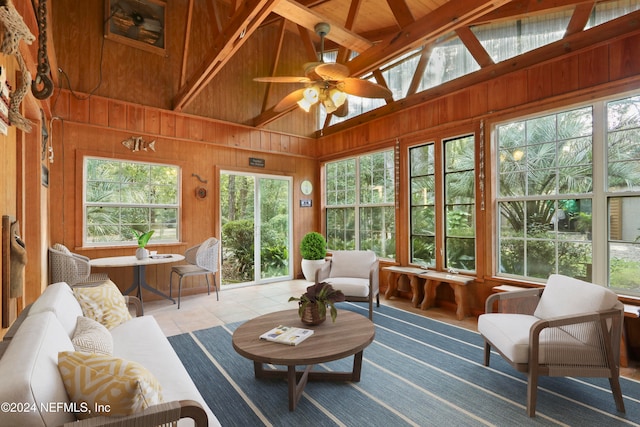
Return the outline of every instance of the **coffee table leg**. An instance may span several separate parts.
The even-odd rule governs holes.
[[[287,373],[288,388],[289,408],[290,411],[294,411],[297,404],[301,397],[308,380],[309,373],[314,365],[308,365],[305,369],[300,378],[296,383],[297,374],[295,365],[289,365]]]
[[[352,373],[352,377],[351,381],[355,382],[359,382],[361,377],[361,372],[363,356],[363,351],[360,351],[354,355],[353,368]]]

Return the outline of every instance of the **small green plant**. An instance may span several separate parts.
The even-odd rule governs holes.
[[[143,248],[145,248],[150,239],[154,233],[155,230],[150,230],[146,232],[143,233],[136,230],[133,230],[136,235],[137,239],[138,247]]]
[[[325,258],[326,254],[326,242],[324,238],[320,233],[316,232],[308,232],[303,238],[300,245],[300,251],[303,259],[310,260],[321,260]]]

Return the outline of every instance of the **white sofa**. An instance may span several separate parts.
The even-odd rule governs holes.
[[[153,316],[136,316],[110,330],[113,341],[113,356],[142,364],[160,382],[164,402],[125,417],[94,417],[77,423],[74,413],[64,409],[72,407],[57,365],[59,351],[75,351],[71,339],[77,323],[77,317],[84,314],[70,287],[64,281],[47,286],[45,291],[29,308],[28,313],[20,318],[21,323],[4,338],[8,343],[0,360],[0,402],[7,402],[14,407],[3,407],[0,413],[0,426],[60,426],[70,422],[74,425],[107,425],[111,422],[130,420],[126,425],[156,425],[173,419],[180,419],[178,425],[219,426],[219,422],[207,405]],[[140,301],[127,296],[127,301]]]

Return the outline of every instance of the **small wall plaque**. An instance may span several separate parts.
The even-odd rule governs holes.
[[[265,166],[265,159],[260,158],[256,158],[250,157],[249,160],[249,166],[264,168]]]

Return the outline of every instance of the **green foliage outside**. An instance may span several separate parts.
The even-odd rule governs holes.
[[[230,277],[225,277],[227,281],[234,282],[241,282],[253,280],[254,272],[254,225],[252,221],[248,220],[229,221],[222,227],[222,237],[225,244],[225,250],[234,255],[230,258],[226,258],[226,262],[231,264],[231,270],[234,274]]]

